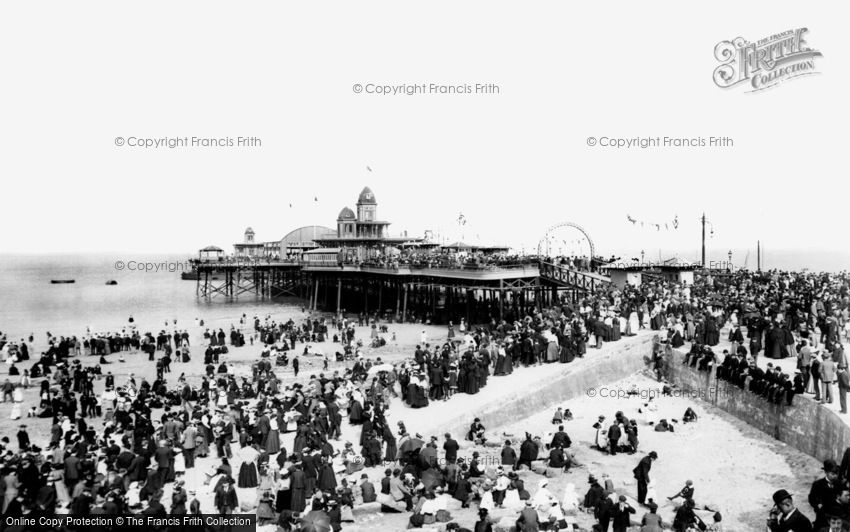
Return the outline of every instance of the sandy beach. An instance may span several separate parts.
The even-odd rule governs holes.
[[[514,440],[526,431],[541,435],[554,430],[550,419],[557,405],[570,409],[576,417],[565,428],[573,440],[573,450],[582,466],[550,481],[550,490],[560,497],[567,482],[573,482],[582,496],[587,487],[587,474],[609,474],[617,491],[633,499],[637,491],[630,472],[644,452],[655,449],[661,457],[654,467],[660,494],[673,495],[689,478],[697,485],[697,503],[720,510],[731,530],[757,530],[764,520],[772,491],[780,484],[793,493],[804,494],[819,472],[819,462],[766,436],[751,427],[699,401],[676,397],[659,398],[659,418],[678,419],[689,405],[701,415],[698,424],[677,425],[675,433],[656,433],[642,420],[640,399],[607,399],[585,396],[544,408],[535,415],[500,426],[487,427],[492,442],[500,443],[508,434]],[[512,394],[532,394],[548,370],[565,368],[558,365],[518,369],[510,376],[493,378],[478,396],[459,395],[448,402],[439,402],[419,411],[408,408],[395,398],[388,412],[389,421],[404,420],[410,431],[441,435],[441,420],[449,414],[467,413],[471,421],[485,397],[502,395],[508,388]],[[618,409],[640,422],[640,453],[608,457],[591,448],[596,435],[592,426],[599,414],[611,418]],[[386,347],[363,349],[364,357],[397,363],[411,356],[423,330],[434,344],[446,341],[445,327],[410,324],[390,324]],[[128,352],[125,363],[117,363],[117,353],[107,357],[112,363],[102,368],[116,376],[116,384],[122,385],[131,374],[153,381],[156,367],[143,354]],[[50,419],[9,420],[10,404],[0,404],[0,432],[13,435],[21,423],[26,424],[33,442],[43,445],[49,437]],[[192,359],[189,363],[172,363],[172,372],[167,377],[171,384],[183,373],[190,383],[198,383],[203,373],[203,347],[198,340],[203,331],[189,329],[193,336]],[[212,511],[212,495],[204,491],[204,475],[218,459],[198,459],[195,468],[186,472],[187,487],[196,486],[203,511]],[[345,527],[349,530],[378,527],[383,530],[404,528],[408,514],[374,514]],[[236,367],[236,373],[250,374],[250,365],[259,358],[261,344],[233,348],[222,358]],[[659,394],[660,384],[642,374],[621,381],[601,384],[609,388],[625,390],[634,387]],[[321,357],[303,357],[298,381],[304,382],[322,370]],[[460,435],[454,435],[462,444],[462,456],[478,450],[486,460],[498,460],[499,447],[473,447]],[[327,342],[315,345],[331,357],[329,371],[344,371],[352,362],[335,363],[333,354],[341,345]],[[358,441],[360,429],[344,422],[342,438],[333,444],[339,449],[346,440]],[[475,520],[475,510],[453,511],[456,520],[469,527]],[[533,494],[540,475],[527,471],[520,474]],[[37,389],[31,388],[24,392],[24,411],[37,402]],[[275,370],[285,385],[296,381],[291,368]],[[675,507],[664,500],[659,511],[669,524]],[[256,499],[256,490],[239,490],[240,500],[247,504]],[[372,468],[365,470],[375,482],[383,476],[383,468]],[[291,449],[293,434],[281,434],[281,444]],[[272,316],[276,319],[303,319],[307,313]],[[357,327],[357,338],[368,339],[369,328]],[[580,514],[579,523],[589,527],[592,517]],[[231,324],[222,321],[208,324],[228,330]],[[95,357],[82,356],[83,365],[96,363]],[[96,382],[95,393],[103,391],[103,380]],[[167,486],[163,502],[168,504],[171,488]],[[103,422],[98,418],[93,425],[99,430]],[[616,349],[617,344],[606,345],[606,349]],[[234,468],[238,468],[238,458],[233,459]],[[158,420],[161,409],[152,414]]]

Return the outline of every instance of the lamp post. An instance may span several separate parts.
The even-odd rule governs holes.
[[[728,259],[727,266],[729,271],[733,270],[732,269],[732,250],[729,250],[728,253]]]

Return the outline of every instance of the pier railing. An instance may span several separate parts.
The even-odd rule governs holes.
[[[539,264],[539,274],[541,278],[555,284],[577,288],[588,291],[593,291],[603,284],[610,283],[610,278],[599,274],[576,270],[563,266],[541,261]]]

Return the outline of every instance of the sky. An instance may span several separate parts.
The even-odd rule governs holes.
[[[586,229],[602,255],[673,254],[696,259],[700,244],[700,216],[705,213],[714,232],[708,240],[710,257],[754,260],[757,239],[789,265],[841,269],[847,262],[839,232],[845,224],[846,173],[839,159],[848,138],[839,126],[848,123],[850,44],[846,38],[847,4],[717,1],[700,5],[670,1],[590,3],[427,2],[230,3],[214,1],[107,3],[16,2],[0,5],[0,42],[4,80],[0,88],[0,168],[4,205],[0,212],[0,253],[99,252],[190,253],[211,243],[229,249],[250,225],[260,240],[275,240],[301,225],[333,225],[342,206],[354,207],[360,190],[368,185],[377,196],[379,218],[392,222],[391,232],[422,235],[424,230],[532,250],[550,227],[568,221]],[[713,81],[715,45],[740,36],[753,41],[805,26],[807,44],[824,55],[815,59],[817,75],[806,76],[751,94],[742,87],[720,89]],[[587,145],[589,137],[730,137],[733,147],[625,149]],[[258,138],[262,144],[254,147],[143,148],[127,146],[130,138]],[[369,86],[496,84],[499,94],[368,94]],[[648,224],[675,220],[679,228],[658,231]]]

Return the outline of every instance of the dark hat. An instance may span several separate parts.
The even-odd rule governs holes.
[[[784,489],[780,489],[774,493],[772,497],[775,504],[778,505],[783,501],[787,499],[791,499],[792,497],[788,491]]]
[[[826,472],[833,472],[837,473],[839,471],[839,467],[835,460],[831,459],[824,460],[823,470]]]
[[[658,454],[654,451],[652,451],[649,453],[649,457],[654,458],[652,459],[656,459],[658,458]]]
[[[626,496],[624,495],[620,495],[619,497],[619,501],[622,502],[626,502],[627,500]]]

